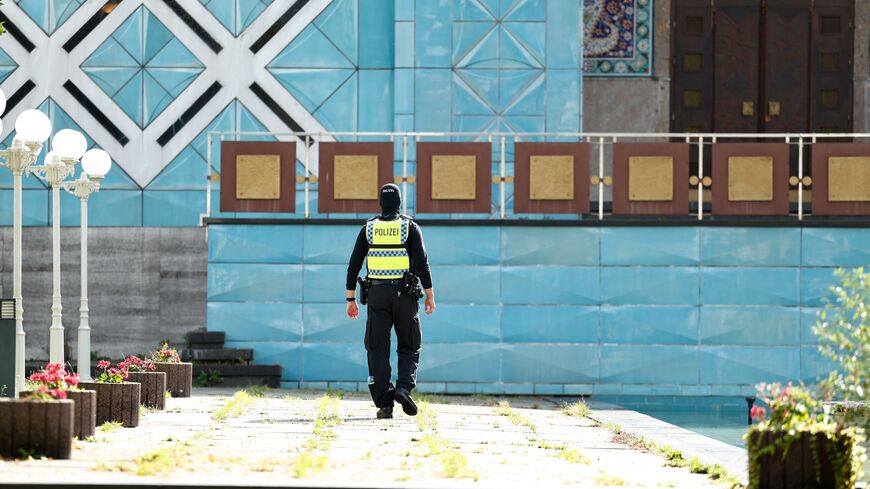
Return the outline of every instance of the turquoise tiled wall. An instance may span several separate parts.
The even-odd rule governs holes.
[[[311,132],[396,132],[415,131],[504,133],[579,132],[582,126],[583,0],[328,0],[308,3],[281,29],[299,34],[271,36],[267,51],[276,55],[255,59],[258,81],[303,130]],[[211,66],[222,61],[170,10],[156,9],[149,1],[133,0],[108,15],[115,28],[95,29],[84,57],[82,64],[65,68],[94,86],[93,99],[97,107],[111,106],[130,124],[119,123],[128,147],[158,149],[141,157],[121,156],[90,203],[91,226],[197,226],[206,209],[207,139],[208,132],[289,132],[294,125],[276,121],[276,115],[252,94],[248,82],[239,87],[223,78],[229,68]],[[268,0],[200,0],[180,3],[225,52],[246,51],[294,2]],[[102,127],[70,97],[33,99],[31,95],[23,102],[47,113],[56,129],[73,128],[86,134],[90,146],[97,146],[94,135],[111,151]],[[69,19],[81,20],[83,0],[56,2],[20,1],[6,3],[17,13],[9,18],[28,18],[50,35]],[[26,180],[23,221],[26,226],[49,226],[49,190],[34,178]],[[44,70],[30,67],[39,61],[0,45],[0,83],[20,68],[26,69],[37,86],[45,85]],[[11,180],[7,172],[0,172],[0,205],[10,200]],[[78,206],[64,205],[62,225],[78,225]],[[158,139],[176,119],[186,123],[169,140],[158,143]],[[212,215],[216,217],[237,217],[219,212],[219,183],[214,184]],[[213,171],[220,172],[219,138],[215,136],[211,162]],[[313,216],[324,217],[317,213],[317,184],[313,184],[310,203]],[[204,97],[203,90],[216,81],[221,86],[214,98]],[[145,166],[150,170],[134,179],[124,171]],[[269,140],[273,137],[225,135],[226,139]],[[508,173],[513,174],[512,141],[506,151]],[[411,176],[415,173],[415,149],[412,141],[409,150]],[[296,218],[303,215],[302,195],[298,195]],[[507,208],[512,208],[512,184],[507,186]],[[3,147],[10,146],[13,136],[8,127]],[[395,156],[401,162],[401,143],[397,139]],[[0,214],[0,225],[7,224],[9,214]],[[405,195],[413,213],[414,195]],[[4,86],[7,95],[20,87]],[[246,212],[238,217],[264,217]],[[207,107],[195,110],[201,98]],[[10,36],[0,44],[16,43]]]
[[[422,317],[424,344],[419,375],[420,389],[427,392],[709,395],[740,395],[762,381],[811,381],[831,370],[826,360],[817,353],[811,327],[832,283],[834,267],[868,265],[869,229],[812,228],[456,226],[422,225],[432,266],[439,307],[435,315]],[[209,230],[208,328],[227,332],[229,345],[256,348],[256,362],[283,364],[286,385],[355,385],[365,390],[364,317],[355,322],[344,317],[343,290],[347,260],[359,228],[353,225],[212,225]]]

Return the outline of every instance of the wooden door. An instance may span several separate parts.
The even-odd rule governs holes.
[[[757,0],[717,0],[714,7],[714,79],[713,88],[714,92],[713,115],[715,131],[727,133],[750,133],[759,132],[760,52],[759,46],[761,37],[760,24],[761,12]]]
[[[760,114],[761,132],[778,133],[794,133],[807,132],[809,128],[808,92],[810,81],[808,76],[810,63],[810,26],[811,0],[767,0],[762,14],[764,23],[764,46],[762,64],[762,86]]]
[[[811,129],[815,132],[851,132],[853,103],[852,95],[853,73],[853,57],[854,5],[853,0],[815,0],[813,9],[812,28],[812,77],[811,100]]]
[[[674,0],[672,87],[672,130],[676,132],[709,132],[732,133],[759,132],[852,132],[852,77],[854,0]]]
[[[713,88],[711,83],[713,71],[712,40],[713,24],[709,0],[682,0],[674,5],[673,38],[673,65],[672,90],[673,110],[671,118],[674,132],[709,132],[713,131],[712,106]]]

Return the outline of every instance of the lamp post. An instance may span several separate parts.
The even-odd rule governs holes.
[[[81,133],[70,129],[64,129],[56,133],[52,141],[52,151],[47,154],[44,164],[40,166],[31,166],[30,171],[47,180],[52,189],[53,251],[53,285],[52,308],[52,323],[50,329],[50,342],[49,359],[51,363],[64,363],[64,329],[62,323],[62,308],[60,286],[60,189],[63,181],[74,172],[75,166],[87,149],[87,141]]]
[[[21,270],[22,248],[22,177],[36,161],[42,147],[42,143],[47,139],[51,131],[51,122],[45,114],[34,109],[30,109],[21,113],[16,120],[16,137],[11,148],[0,150],[1,165],[8,167],[13,175],[13,296],[16,304],[15,383],[14,396],[25,389],[25,335],[23,323],[22,275]],[[5,110],[6,100],[5,96],[0,89],[0,114]]]
[[[111,167],[111,158],[105,151],[98,149],[91,149],[85,153],[82,159],[82,171],[79,178],[70,182],[63,182],[63,188],[80,199],[81,207],[81,282],[80,321],[78,330],[77,363],[77,372],[83,381],[91,381],[90,354],[90,333],[88,300],[87,296],[88,270],[87,250],[88,246],[88,201],[91,194],[99,190],[101,180],[108,172]]]

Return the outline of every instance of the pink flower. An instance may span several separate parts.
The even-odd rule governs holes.
[[[766,409],[760,406],[753,406],[750,411],[750,416],[753,420],[760,421],[764,420],[766,413]]]
[[[782,392],[781,397],[783,398],[787,397],[791,395],[792,386],[791,385],[787,385]]]
[[[104,370],[108,368],[111,364],[109,361],[105,360],[101,360],[98,362],[98,366],[99,368]]]

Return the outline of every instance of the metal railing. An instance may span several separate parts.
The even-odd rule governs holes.
[[[597,217],[604,220],[605,188],[607,184],[605,148],[620,142],[666,142],[683,141],[697,147],[697,219],[704,220],[704,148],[719,142],[731,140],[763,140],[769,142],[781,141],[797,147],[797,219],[802,220],[804,216],[804,180],[805,172],[804,149],[822,140],[849,140],[870,143],[870,133],[624,133],[602,132],[487,133],[479,132],[300,132],[212,131],[207,134],[207,171],[206,212],[201,216],[207,218],[212,216],[212,202],[211,195],[214,176],[212,171],[213,143],[227,141],[243,141],[247,138],[271,137],[278,141],[296,141],[305,145],[301,161],[305,170],[304,189],[304,218],[310,218],[310,192],[308,175],[317,174],[312,171],[312,151],[319,147],[320,142],[349,141],[343,138],[390,141],[395,144],[399,140],[402,150],[402,192],[407,195],[408,173],[408,143],[425,141],[488,142],[498,144],[500,157],[498,175],[499,194],[498,215],[501,219],[507,218],[505,193],[507,160],[506,155],[508,142],[585,142],[597,147],[597,175],[592,175],[592,188],[597,187]],[[407,211],[407,199],[403,199],[403,211]]]

